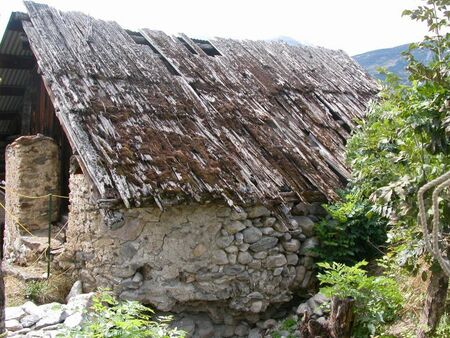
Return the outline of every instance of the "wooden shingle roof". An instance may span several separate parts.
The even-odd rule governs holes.
[[[127,31],[114,22],[105,22],[80,13],[58,11],[46,5],[25,2],[31,22],[24,21],[23,25],[59,119],[102,198],[121,198],[127,206],[138,206],[150,198],[160,205],[167,201],[190,199],[200,201],[223,198],[231,204],[283,202],[283,193],[294,192],[302,199],[307,199],[311,192],[318,191],[328,198],[334,198],[336,189],[342,186],[349,173],[344,162],[344,146],[356,119],[360,118],[377,89],[376,85],[358,65],[343,52],[305,46],[297,47],[277,42],[218,39],[210,41],[195,40],[183,35],[177,37],[146,29],[136,33]]]

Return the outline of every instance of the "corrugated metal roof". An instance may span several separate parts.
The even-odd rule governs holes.
[[[17,56],[31,56],[32,54],[27,38],[23,30],[16,30],[11,28],[20,27],[20,20],[24,18],[24,14],[20,13],[13,13],[11,17],[6,30],[3,35],[0,45],[0,54],[3,54]],[[0,68],[0,85],[19,87],[26,87],[30,80],[30,70],[22,69],[16,69]],[[23,97],[19,96],[0,96],[0,112],[19,112],[22,110],[23,102]],[[0,134],[12,134],[17,132],[17,122],[9,120],[0,120]]]

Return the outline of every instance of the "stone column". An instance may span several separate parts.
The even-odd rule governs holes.
[[[51,138],[39,134],[32,136],[22,136],[7,146],[5,154],[6,166],[6,210],[6,226],[7,238],[18,233],[25,235],[26,231],[18,225],[18,221],[30,231],[47,229],[48,225],[49,200],[47,197],[35,199],[26,197],[44,196],[50,194],[60,194],[60,170],[59,147]],[[59,219],[59,198],[53,198],[51,220],[55,221]]]

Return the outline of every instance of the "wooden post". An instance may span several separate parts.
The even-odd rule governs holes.
[[[324,322],[320,322],[310,317],[309,313],[305,312],[303,319],[299,326],[299,330],[302,338],[350,338],[354,322],[354,313],[353,309],[354,305],[354,300],[350,298],[341,299],[333,296],[331,303],[331,312],[328,321]]]
[[[47,258],[47,280],[48,280],[50,276],[51,256],[51,240],[52,220],[52,194],[49,194],[48,209],[48,239]]]
[[[353,309],[354,305],[354,299],[350,298],[341,299],[333,296],[332,300],[330,317],[329,321],[330,335],[333,338],[350,338],[354,322],[354,313]]]

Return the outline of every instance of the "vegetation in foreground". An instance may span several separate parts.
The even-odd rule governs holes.
[[[87,315],[87,319],[84,324],[80,327],[68,332],[63,336],[77,338],[87,337],[100,338],[127,338],[141,337],[164,338],[184,338],[185,332],[169,326],[172,317],[159,317],[155,319],[154,312],[149,308],[135,301],[119,301],[110,291],[102,290],[93,299],[93,303],[89,313]]]

